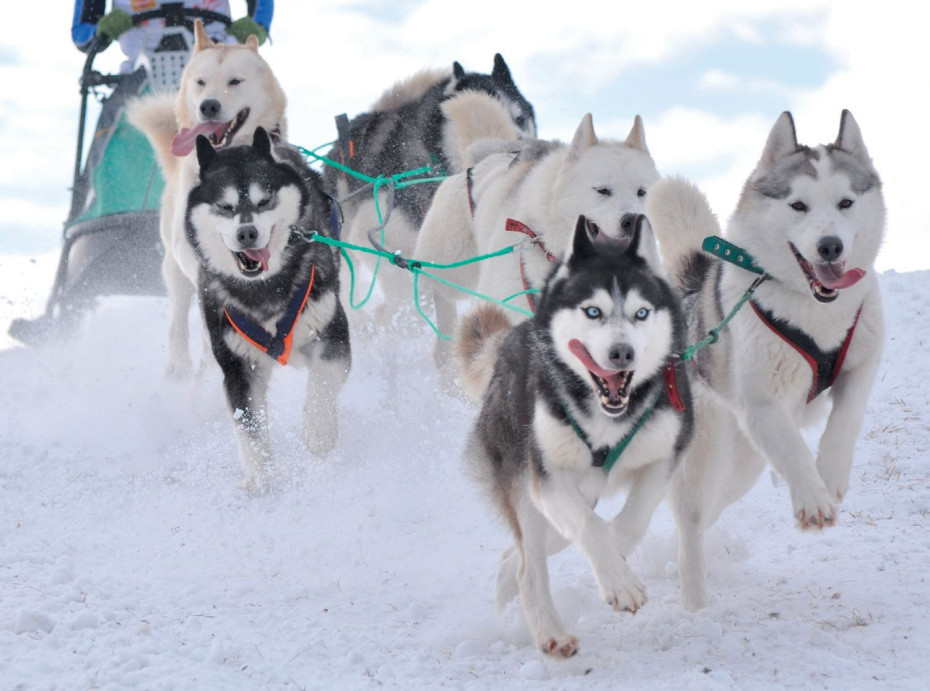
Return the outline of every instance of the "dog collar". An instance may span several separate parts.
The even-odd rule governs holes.
[[[771,311],[760,306],[756,300],[750,300],[750,304],[758,317],[769,329],[799,353],[812,369],[812,382],[808,394],[807,403],[811,402],[819,395],[831,387],[840,373],[862,309],[860,306],[841,346],[831,351],[822,351],[809,335],[786,321],[775,316]]]
[[[315,267],[311,265],[310,277],[305,289],[297,291],[292,297],[284,314],[276,324],[276,332],[272,334],[239,310],[231,306],[225,308],[225,316],[235,331],[239,333],[245,340],[283,365],[287,365],[292,348],[294,327],[308,300],[315,279]]]
[[[753,273],[760,274],[764,274],[764,270],[750,253],[735,245],[717,236],[708,236],[703,241],[702,246],[702,250]]]

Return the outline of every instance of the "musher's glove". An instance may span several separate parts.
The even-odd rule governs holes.
[[[244,44],[250,35],[255,35],[260,46],[267,40],[267,30],[247,15],[230,23],[226,29],[226,33],[236,39],[240,44]]]
[[[105,36],[112,41],[117,39],[121,35],[132,28],[132,20],[129,14],[122,10],[118,9],[114,9],[99,20],[96,27],[96,34]]]

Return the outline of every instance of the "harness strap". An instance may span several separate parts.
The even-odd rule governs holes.
[[[514,232],[518,232],[525,235],[530,238],[533,244],[541,249],[550,263],[558,263],[557,258],[548,251],[536,233],[525,224],[519,221],[508,218],[505,223],[505,231]],[[531,312],[535,313],[536,309],[536,301],[535,294],[531,292],[531,287],[526,276],[525,267],[522,257],[520,257],[519,264],[522,284],[529,306]]]
[[[473,219],[475,211],[475,203],[473,195],[474,184],[473,173],[473,168],[469,167],[466,171],[466,175],[465,179],[466,183],[466,191],[470,214]]]
[[[831,351],[824,351],[817,346],[810,335],[776,316],[769,310],[760,306],[755,300],[751,300],[750,304],[756,314],[767,327],[795,350],[808,364],[812,371],[812,382],[808,394],[807,403],[811,402],[819,395],[831,387],[840,373],[863,307],[860,306],[841,346]]]
[[[239,333],[246,341],[276,360],[282,365],[287,365],[293,345],[293,333],[298,319],[305,307],[313,286],[315,275],[315,266],[311,265],[311,274],[305,290],[296,292],[292,297],[284,314],[276,324],[276,333],[272,334],[242,312],[231,306],[227,306],[224,311],[227,319],[235,331]]]

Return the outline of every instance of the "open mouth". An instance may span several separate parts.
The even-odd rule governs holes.
[[[630,387],[633,376],[635,370],[606,370],[598,365],[593,359],[583,344],[578,339],[572,339],[568,344],[569,350],[578,358],[588,371],[594,386],[594,391],[603,411],[610,416],[618,416],[624,413],[628,407],[630,396]]]
[[[805,259],[795,246],[789,242],[789,246],[799,266],[807,279],[813,297],[821,303],[830,303],[837,298],[841,289],[848,288],[856,283],[867,273],[858,267],[845,271],[845,261],[827,262],[819,263],[815,265]]]
[[[193,151],[197,136],[202,135],[206,136],[214,148],[221,148],[230,145],[236,133],[240,130],[250,114],[250,108],[243,108],[233,120],[224,122],[211,121],[200,123],[191,128],[182,128],[172,140],[171,145],[172,153],[176,156],[185,156]]]
[[[249,277],[255,277],[268,270],[268,263],[270,255],[268,248],[261,249],[250,249],[233,253],[242,274]]]

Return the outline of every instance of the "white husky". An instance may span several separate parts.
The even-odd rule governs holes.
[[[443,277],[489,297],[503,299],[528,289],[538,290],[569,247],[575,219],[584,214],[591,234],[612,238],[629,237],[636,216],[644,212],[646,193],[659,176],[648,150],[642,120],[637,115],[626,141],[602,140],[595,133],[591,114],[584,115],[569,145],[553,141],[474,142],[467,155],[478,162],[466,171],[449,177],[440,185],[421,229],[415,254],[418,259],[447,264],[490,253],[530,239],[534,246],[527,251],[469,265],[449,272]],[[456,301],[466,298],[467,294],[440,284],[433,284],[438,329],[451,334],[456,318]],[[441,341],[436,350],[437,364],[443,367],[448,359],[448,350]],[[526,310],[533,310],[533,295],[529,293],[516,304]],[[512,311],[508,315],[515,323],[524,317]]]
[[[694,441],[673,483],[671,502],[679,530],[679,563],[683,605],[694,610],[707,604],[702,536],[724,509],[751,489],[768,461],[787,483],[796,520],[802,528],[822,528],[836,522],[838,504],[847,492],[854,448],[881,353],[883,330],[881,300],[873,264],[882,241],[885,211],[880,183],[853,115],[844,110],[836,143],[812,148],[798,145],[791,115],[785,112],[774,124],[757,167],[747,181],[725,238],[753,258],[768,276],[722,333],[720,342],[698,352],[698,370],[715,394],[696,386],[697,417]],[[699,339],[720,323],[758,276],[730,263],[700,253],[701,238],[718,233],[717,223],[700,191],[682,180],[663,180],[653,188],[647,207],[668,266],[682,291],[692,339]],[[801,435],[801,429],[821,419],[829,407],[830,413],[815,459]]]
[[[169,374],[178,378],[190,372],[188,315],[198,277],[199,263],[184,232],[184,215],[188,193],[197,182],[198,166],[194,146],[197,135],[205,135],[216,148],[251,143],[256,128],[262,127],[276,139],[286,139],[285,95],[267,63],[258,53],[258,43],[253,35],[244,45],[215,44],[197,20],[195,24],[195,44],[191,58],[182,74],[180,90],[176,93],[164,93],[134,102],[129,109],[129,121],[144,133],[152,144],[163,170],[165,185],[161,208],[160,232],[165,251],[162,269],[171,306],[169,334]]]

